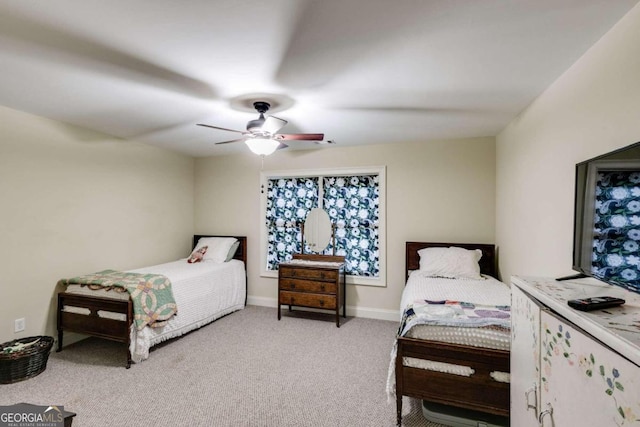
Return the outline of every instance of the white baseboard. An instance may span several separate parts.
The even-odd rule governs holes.
[[[347,306],[347,315],[349,316],[391,321],[400,322],[400,314],[398,310],[393,310],[354,306]],[[248,296],[247,300],[247,304],[252,305],[277,308],[277,298]],[[309,308],[304,308],[305,310],[322,312],[326,312],[326,310],[316,310]]]

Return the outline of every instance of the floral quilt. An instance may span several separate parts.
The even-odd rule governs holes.
[[[423,324],[468,327],[483,327],[492,326],[510,329],[510,306],[504,305],[485,305],[465,302],[445,300],[441,301],[418,300],[405,309],[398,333],[398,336],[404,336],[413,326]]]
[[[154,274],[144,274],[124,272],[113,270],[106,270],[95,273],[68,279],[62,279],[59,283],[63,285],[78,284],[94,289],[108,287],[123,289],[130,294],[133,303],[134,321],[137,330],[142,330],[145,326],[156,327],[162,327],[177,311],[177,306],[174,299],[170,281],[166,276]]]

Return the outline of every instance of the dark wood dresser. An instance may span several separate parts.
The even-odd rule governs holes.
[[[298,306],[318,309],[335,310],[336,326],[340,327],[340,317],[339,312],[341,305],[343,309],[343,317],[346,317],[346,289],[344,263],[344,257],[338,256],[303,254],[295,254],[292,262],[279,264],[278,287],[278,320],[281,320],[281,305],[288,305],[290,311],[292,306]]]

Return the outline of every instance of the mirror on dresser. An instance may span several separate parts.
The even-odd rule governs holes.
[[[324,252],[330,243],[334,243],[332,246],[335,255],[335,242],[332,242],[334,238],[334,227],[330,220],[328,213],[320,208],[312,208],[302,226],[302,253],[304,253],[305,245],[314,253],[320,253]]]

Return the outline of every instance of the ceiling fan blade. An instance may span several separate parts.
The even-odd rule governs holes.
[[[12,41],[26,47],[29,51],[22,51],[24,56],[41,55],[47,57],[47,63],[56,64],[73,65],[74,72],[90,73],[95,79],[99,76],[129,80],[134,84],[169,90],[182,96],[189,95],[200,99],[209,101],[217,96],[216,91],[208,83],[174,71],[171,67],[165,68],[156,61],[148,61],[142,56],[132,55],[132,50],[120,49],[91,37],[83,36],[78,32],[73,32],[61,25],[48,24],[29,17],[27,12],[20,14],[10,11],[8,7],[0,13],[0,26],[4,42]]]
[[[222,144],[232,143],[237,142],[244,141],[247,139],[245,138],[241,138],[239,139],[230,140],[226,141],[216,142],[215,145]]]
[[[280,144],[277,148],[277,150],[283,149],[288,147],[288,145],[283,143],[284,142],[280,142]]]
[[[321,134],[314,134],[307,133],[303,134],[277,134],[273,137],[278,140],[292,140],[313,141],[322,141],[324,138],[324,134],[320,133]]]
[[[428,21],[438,26],[438,21],[433,22],[432,2],[411,2],[413,7],[398,7],[396,2],[382,1],[372,1],[366,2],[338,0],[300,2],[296,19],[288,37],[289,41],[275,75],[275,81],[284,87],[295,89],[315,89],[325,85],[349,72],[355,63],[366,64],[367,56],[363,51],[362,45],[372,46],[377,50],[384,49],[385,43],[405,34],[411,34],[412,28],[421,28],[422,22]],[[362,19],[363,13],[374,19]],[[375,21],[375,31],[371,31],[371,24]],[[412,26],[406,26],[410,21]]]
[[[288,121],[272,116],[267,117],[262,125],[261,130],[270,134],[274,134],[278,131],[288,123]]]
[[[200,126],[221,130],[238,133],[244,134],[248,134],[248,132],[230,129],[216,126],[205,124],[200,124],[199,122],[198,126]]]

